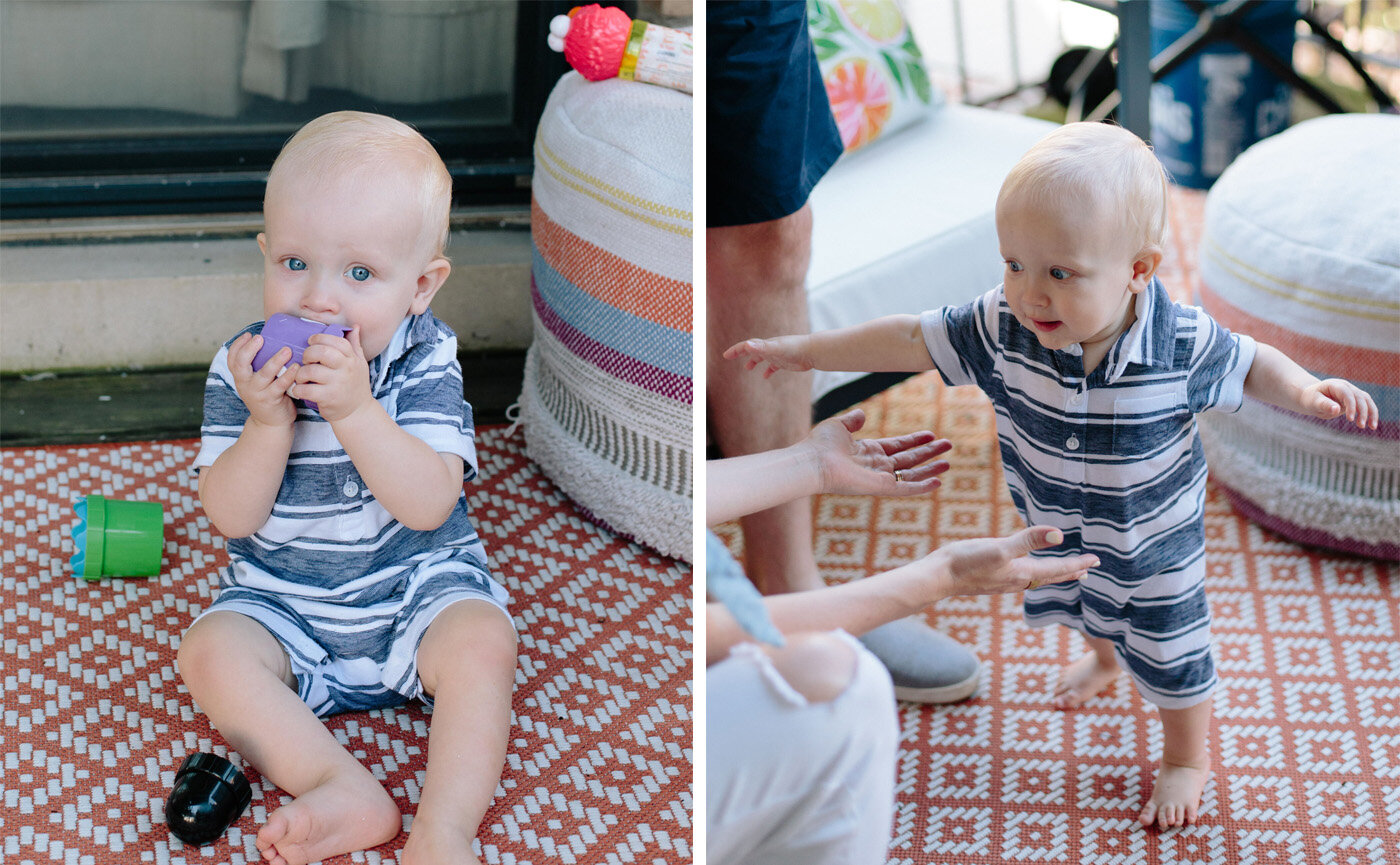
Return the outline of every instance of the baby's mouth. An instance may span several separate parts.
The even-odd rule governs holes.
[[[1032,324],[1039,332],[1048,333],[1057,329],[1062,325],[1062,321],[1042,321],[1031,319]]]

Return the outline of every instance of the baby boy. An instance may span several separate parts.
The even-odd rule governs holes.
[[[298,865],[387,843],[399,834],[403,821],[389,792],[330,733],[317,716],[421,700],[433,706],[425,782],[401,863],[475,862],[471,844],[505,762],[517,635],[468,512],[463,484],[477,472],[474,436],[452,332],[428,311],[451,269],[444,256],[452,181],[436,150],[412,128],[382,115],[340,111],[313,120],[287,142],[270,171],[265,197],[263,310],[349,328],[347,335],[314,334],[297,365],[286,346],[255,370],[262,323],[247,328],[216,355],[207,381],[201,447],[195,461],[200,499],[210,522],[227,537],[231,564],[221,575],[221,594],[184,634],[177,662],[192,696],[234,750],[294,800],[272,812],[257,834],[257,847],[273,865]]]

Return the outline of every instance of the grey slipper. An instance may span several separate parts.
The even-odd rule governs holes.
[[[896,699],[920,703],[945,704],[963,700],[975,693],[980,682],[981,664],[971,651],[948,636],[931,628],[919,617],[909,617],[875,628],[859,638],[863,645],[884,664],[893,680]]]

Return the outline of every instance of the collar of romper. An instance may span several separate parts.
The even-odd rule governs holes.
[[[1154,276],[1147,288],[1135,296],[1135,320],[1129,331],[1116,342],[1110,351],[1105,368],[1105,380],[1109,385],[1122,377],[1131,363],[1150,368],[1168,368],[1171,363],[1175,332],[1172,317],[1172,305],[1161,282]]]
[[[370,362],[370,377],[373,384],[373,392],[379,395],[393,363],[402,358],[418,345],[436,339],[439,331],[438,323],[430,309],[423,314],[406,316],[397,329],[384,351]]]

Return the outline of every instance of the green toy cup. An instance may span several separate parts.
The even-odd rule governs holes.
[[[161,504],[112,499],[93,494],[75,503],[74,509],[79,519],[72,532],[77,552],[70,561],[75,575],[88,580],[95,580],[105,576],[131,577],[152,576],[160,572],[164,547],[164,530],[163,509]]]

